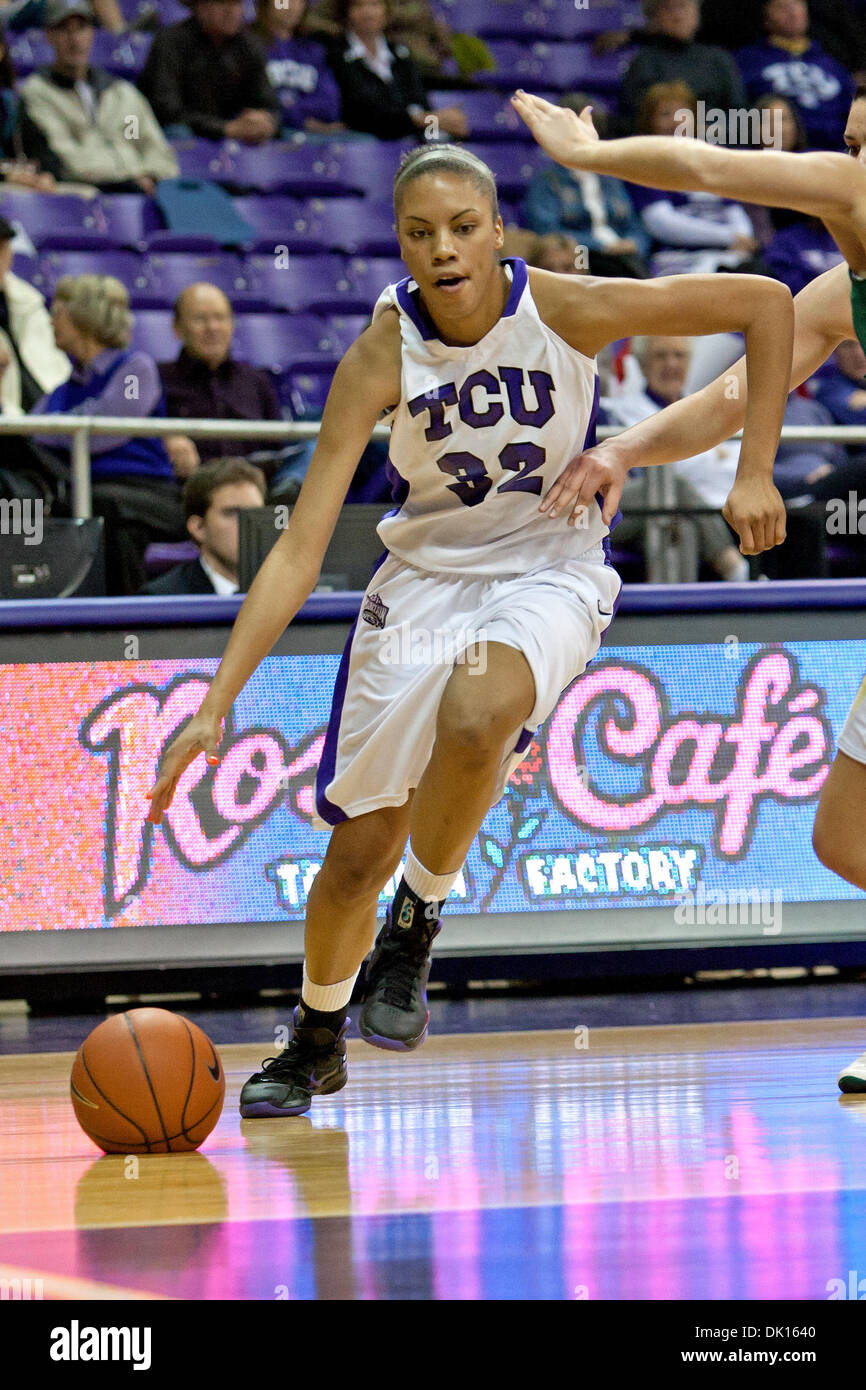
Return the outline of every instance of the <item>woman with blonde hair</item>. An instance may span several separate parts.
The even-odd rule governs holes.
[[[164,394],[156,363],[148,354],[129,348],[133,321],[127,290],[119,280],[108,275],[61,276],[56,285],[50,312],[56,345],[69,356],[73,368],[69,378],[35,404],[32,414],[70,414],[136,417],[165,416]],[[93,513],[105,517],[106,581],[109,594],[133,594],[145,581],[143,552],[150,539],[183,539],[184,531],[180,492],[161,438],[94,435],[90,441]],[[44,435],[38,439],[62,459],[69,460],[70,435]]]

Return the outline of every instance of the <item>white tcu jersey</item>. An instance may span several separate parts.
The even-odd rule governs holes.
[[[568,527],[566,513],[552,520],[537,507],[568,461],[594,443],[599,387],[595,361],[569,346],[542,322],[531,295],[525,261],[514,256],[503,261],[512,286],[502,317],[480,341],[470,346],[444,345],[422,307],[416,282],[409,277],[383,290],[372,313],[374,321],[389,305],[399,308],[402,345],[401,400],[383,419],[393,425],[388,458],[397,509],[382,519],[377,531],[388,551],[421,570],[513,575],[575,557],[597,546],[609,534],[596,501],[588,507],[581,526]]]

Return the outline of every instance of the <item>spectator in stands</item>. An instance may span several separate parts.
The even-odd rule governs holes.
[[[46,35],[55,55],[52,66],[26,78],[20,89],[28,114],[39,128],[62,167],[62,177],[92,184],[105,191],[142,191],[152,195],[158,180],[177,177],[178,164],[146,100],[129,82],[89,65],[94,36],[94,15],[88,0],[48,0],[45,12]]]
[[[167,415],[173,417],[249,420],[281,420],[279,406],[269,373],[232,358],[231,351],[234,323],[231,305],[221,289],[204,281],[187,287],[175,302],[173,330],[183,345],[176,361],[160,363],[159,371],[166,395]],[[262,441],[204,438],[194,441],[186,435],[168,435],[165,442],[177,478],[187,478],[203,462],[222,455],[248,455],[262,451]]]
[[[786,98],[771,93],[760,96],[754,104],[757,119],[755,123],[757,138],[750,141],[755,148],[775,149],[786,152],[801,152],[807,148],[805,133],[796,108]],[[786,208],[767,208],[756,204],[744,203],[760,248],[764,248],[777,232],[803,220],[805,214]]]
[[[776,233],[762,251],[763,261],[769,274],[788,285],[794,295],[819,275],[839,264],[843,258],[833,237],[818,218],[803,217]]]
[[[737,50],[736,56],[748,96],[751,100],[771,90],[796,104],[810,145],[815,148],[838,149],[840,132],[844,127],[855,88],[850,73],[809,36],[809,11],[805,0],[764,0],[762,10],[765,40]]]
[[[866,356],[856,339],[841,342],[834,353],[832,371],[820,378],[816,392],[816,398],[830,413],[837,425],[857,425],[866,426]],[[866,441],[854,447],[860,450],[866,450]]]
[[[826,52],[844,67],[853,73],[866,69],[866,18],[859,0],[809,0],[810,32]],[[702,0],[699,38],[701,42],[720,45],[730,51],[759,42],[763,38],[761,6],[752,4],[732,4],[730,0]]]
[[[459,42],[468,38],[482,50],[487,48],[480,39],[466,35],[454,36],[448,24],[436,14],[429,0],[388,0],[387,22],[384,31],[386,39],[394,46],[403,45],[408,51],[418,68],[425,85],[441,83],[444,76],[443,69],[455,56],[455,36]],[[310,25],[326,40],[342,37],[342,26],[338,18],[339,0],[321,0],[310,12]]]
[[[10,4],[0,5],[0,18],[10,31],[19,32],[34,28],[44,27],[44,17],[47,0],[12,0]],[[93,0],[93,9],[96,21],[101,27],[110,32],[119,34],[128,27],[116,0]]]
[[[580,245],[585,266],[592,274],[646,278],[649,273],[645,259],[650,249],[650,239],[633,204],[628,187],[616,178],[567,169],[556,163],[532,176],[524,201],[523,214],[526,224],[540,236],[555,232],[574,236]],[[580,93],[559,103],[575,110],[587,103]],[[605,134],[605,119],[601,112],[594,112],[594,123],[603,139]]]
[[[129,349],[133,318],[126,289],[115,277],[88,274],[61,277],[56,286],[51,308],[55,342],[72,361],[71,376],[34,405],[33,414],[57,413],[142,418],[165,415],[164,396],[156,364],[147,354]],[[150,540],[175,540],[184,534],[179,488],[172,476],[172,465],[159,437],[94,435],[90,441],[93,512],[105,518],[106,578],[109,594],[134,594],[145,580],[144,551]],[[70,436],[58,434],[38,437],[62,460],[69,461]]]
[[[385,0],[337,0],[335,11],[343,36],[330,45],[329,58],[341,91],[343,119],[350,128],[391,140],[415,133],[440,132],[459,137],[467,135],[468,127],[463,110],[457,105],[431,110],[420,70],[403,44],[391,45],[384,36],[388,15]]]
[[[624,75],[620,89],[620,110],[629,130],[634,129],[640,104],[649,88],[657,83],[684,82],[691,88],[697,100],[704,102],[707,110],[713,108],[725,111],[742,108],[745,104],[743,85],[735,61],[724,49],[694,42],[700,19],[700,9],[697,0],[643,0],[642,8],[647,22],[647,30],[642,45]]]
[[[250,30],[262,43],[266,56],[268,78],[281,103],[284,137],[299,129],[310,133],[333,134],[347,129],[340,119],[341,109],[340,93],[333,73],[328,65],[325,45],[306,37],[304,25],[308,0],[257,0],[256,19]]]
[[[40,292],[12,272],[14,227],[0,216],[0,413],[6,418],[27,413],[42,396],[69,377],[70,362],[55,344],[50,315]],[[63,497],[63,473],[49,453],[27,436],[4,436],[0,448],[0,496],[41,499],[50,512]]]
[[[139,80],[139,88],[148,98],[158,119],[171,137],[195,135],[215,140],[230,138],[254,145],[266,142],[277,134],[281,121],[280,102],[268,79],[264,55],[259,42],[244,29],[243,0],[188,0],[193,11],[192,17],[157,32]]]
[[[667,337],[640,337],[632,340],[631,351],[639,363],[644,380],[643,388],[636,386],[602,398],[600,423],[626,428],[650,416],[683,397],[693,343],[689,338]],[[679,507],[716,507],[720,512],[735,477],[738,458],[738,446],[726,443],[693,458],[669,465],[674,477],[676,502]],[[704,514],[695,518],[700,554],[723,580],[741,582],[749,578],[748,562],[739,552],[731,532],[721,515]],[[616,528],[617,544],[640,538],[646,523],[639,513],[647,504],[646,470],[631,470],[620,503],[625,520]]]
[[[262,471],[240,456],[215,459],[196,470],[186,481],[183,488],[183,506],[187,531],[199,547],[199,558],[178,565],[144,585],[140,592],[147,595],[212,594],[230,595],[238,592],[239,531],[238,514],[239,510],[262,507],[265,503],[266,481]]]
[[[818,378],[816,399],[837,425],[866,427],[866,355],[855,338],[839,344],[832,360],[832,370]],[[861,497],[866,493],[866,439],[846,446],[846,463],[840,463],[829,473],[811,482],[811,493],[817,500],[826,502],[831,497],[846,499],[852,491]],[[861,551],[866,550],[866,535],[860,534],[856,542]],[[846,542],[851,545],[853,538],[848,537]]]
[[[528,265],[556,273],[569,274],[586,274],[587,267],[584,263],[583,249],[572,235],[562,233],[550,233],[536,236],[525,257]]]
[[[773,476],[775,484],[783,498],[810,501],[815,497],[815,485],[846,466],[847,458],[844,446],[829,440],[780,442],[774,463]],[[834,422],[829,410],[800,387],[789,395],[782,426],[831,427]]]
[[[45,192],[54,191],[56,176],[62,172],[60,162],[52,152],[39,127],[34,124],[23,105],[16,89],[16,76],[5,37],[0,31],[0,174],[7,184],[28,187]]]
[[[712,194],[688,192],[662,192],[634,185],[630,190],[634,205],[639,210],[644,228],[654,240],[654,251],[650,264],[653,275],[694,272],[707,273],[723,268],[740,272],[764,270],[757,256],[757,241],[751,221],[741,204]],[[669,135],[680,134],[690,139],[689,131],[699,129],[696,119],[697,105],[695,95],[685,83],[658,83],[646,91],[639,107],[638,130],[640,134]],[[691,125],[684,119],[692,116]]]

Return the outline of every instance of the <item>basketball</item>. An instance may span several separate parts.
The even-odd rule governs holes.
[[[162,1008],[144,1007],[113,1016],[94,1028],[76,1053],[70,1080],[73,1109],[83,1130],[105,1153],[158,1154],[195,1150],[214,1129],[224,1102],[225,1076],[219,1057],[209,1037],[188,1019]]]

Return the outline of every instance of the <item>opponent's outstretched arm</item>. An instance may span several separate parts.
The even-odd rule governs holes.
[[[399,328],[394,315],[385,314],[352,345],[337,367],[327,399],[316,447],[289,523],[265,559],[237,615],[226,650],[199,711],[165,752],[156,784],[148,794],[152,804],[148,819],[157,824],[170,804],[180,775],[202,751],[214,762],[223,719],[244,685],[311,593],[317,581],[322,562],[355,469],[381,411],[399,400],[401,388]]]
[[[601,141],[592,123],[589,106],[580,114],[519,90],[511,101],[540,145],[562,166],[605,174],[648,187],[666,191],[703,191],[761,205],[786,207],[822,218],[846,219],[857,202],[866,198],[866,169],[849,156],[831,152],[799,153],[730,150],[695,139],[672,136],[637,136]]]
[[[598,445],[569,462],[541,504],[553,516],[565,511],[574,516],[580,495],[593,495],[634,468],[669,464],[705,452],[735,434],[746,420],[747,384],[747,359],[743,357],[708,385]],[[794,299],[794,342],[788,391],[809,378],[851,332],[847,267],[839,265],[811,282]],[[769,469],[754,466],[754,457],[741,452],[737,478],[722,512],[741,538],[743,554],[757,554],[784,540],[784,515],[779,512],[780,500]]]
[[[772,484],[772,471],[789,390],[794,324],[793,300],[787,287],[769,278],[734,274],[724,276],[723,290],[716,275],[683,275],[642,281],[600,278],[587,283],[581,276],[563,284],[554,330],[591,356],[611,341],[638,334],[695,335],[734,331],[743,332],[746,346],[745,367],[749,387],[745,401],[739,468],[743,477],[761,479],[767,486],[763,504],[766,524],[779,541],[784,538],[784,503]],[[621,463],[602,479],[592,469],[576,470],[570,483],[569,502],[573,523],[600,490],[604,496],[603,516],[608,525],[613,518],[630,463],[624,467]],[[749,554],[752,537],[740,530],[741,550]],[[545,511],[560,479],[540,506]]]

